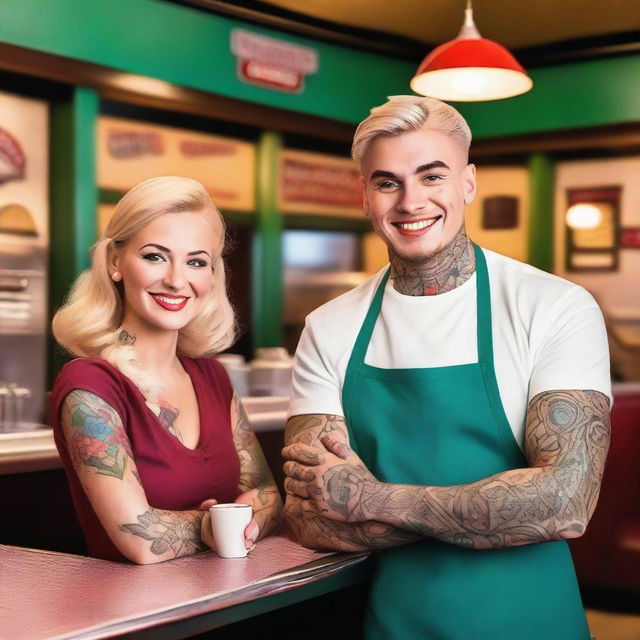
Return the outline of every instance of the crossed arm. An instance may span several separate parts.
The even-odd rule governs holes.
[[[215,547],[206,510],[175,511],[159,509],[150,506],[142,486],[129,440],[117,411],[95,394],[81,390],[74,390],[65,398],[62,409],[62,426],[75,470],[91,505],[113,543],[126,558],[138,564],[149,564],[192,554]],[[235,443],[241,466],[239,489],[242,493],[236,500],[254,505],[254,517],[244,533],[249,546],[272,530],[280,515],[281,505],[274,482],[239,400],[234,397],[231,409],[231,417]],[[204,509],[216,500],[207,500],[200,507]]]
[[[284,450],[287,498],[285,510],[303,544],[308,546],[349,550],[372,549],[397,545],[419,537],[428,536],[457,545],[481,549],[497,548],[578,537],[584,532],[595,507],[608,448],[610,428],[608,399],[604,394],[592,391],[555,391],[537,394],[528,406],[525,433],[525,452],[530,467],[506,471],[470,484],[443,487],[390,484],[378,481],[350,448],[343,418],[317,415],[292,417],[287,426],[287,445]]]

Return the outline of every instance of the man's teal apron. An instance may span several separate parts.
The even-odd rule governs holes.
[[[356,341],[347,370],[342,400],[352,445],[374,475],[383,482],[420,485],[447,486],[474,482],[505,470],[529,466],[515,440],[501,402],[494,369],[489,281],[483,250],[475,247],[476,267],[478,363],[432,368],[384,369],[366,365],[364,359],[380,309],[389,271],[380,283]],[[567,542],[563,541],[492,550],[477,550],[427,539],[379,552],[365,626],[367,639],[388,640],[586,640],[590,637]],[[530,516],[524,513],[513,515],[525,523]]]

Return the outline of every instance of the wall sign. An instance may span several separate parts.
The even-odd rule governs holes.
[[[206,188],[218,208],[242,211],[253,211],[255,207],[255,145],[249,142],[182,129],[149,124],[142,122],[102,116],[98,123],[98,183],[101,188],[119,191],[125,191],[146,178],[163,175],[172,175],[190,177],[200,181]]]
[[[0,240],[14,244],[33,244],[41,246],[48,246],[49,196],[49,175],[48,142],[49,138],[48,107],[46,102],[0,92]]]
[[[361,218],[363,214],[362,205],[362,193],[359,180],[360,174],[351,159],[326,154],[287,150],[283,150],[280,159],[280,178],[279,203],[281,211],[292,213],[306,213]]]
[[[511,196],[494,196],[483,199],[482,208],[482,225],[483,229],[497,230],[498,229],[512,229],[518,227],[518,198]]]
[[[237,72],[240,79],[247,83],[278,91],[293,93],[302,93],[306,75],[318,73],[318,54],[315,49],[265,36],[242,29],[232,29],[230,47],[237,60]]]

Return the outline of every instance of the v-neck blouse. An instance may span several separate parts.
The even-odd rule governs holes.
[[[52,388],[51,419],[55,441],[67,475],[75,508],[86,538],[90,556],[122,561],[122,556],[111,542],[91,506],[76,474],[62,429],[61,410],[65,397],[76,388],[98,395],[118,413],[131,444],[134,458],[148,502],[152,507],[169,510],[195,510],[204,499],[214,498],[221,502],[232,502],[238,495],[240,464],[233,440],[230,419],[230,407],[234,390],[223,367],[214,359],[180,357],[181,362],[191,379],[198,404],[200,420],[200,434],[198,446],[194,449],[187,448],[164,428],[146,404],[145,399],[132,381],[103,359],[79,358],[65,365],[56,379]]]

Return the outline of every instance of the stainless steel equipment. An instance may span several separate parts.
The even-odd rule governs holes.
[[[37,428],[44,422],[47,316],[46,273],[46,249],[28,240],[16,241],[0,233],[0,431]]]

